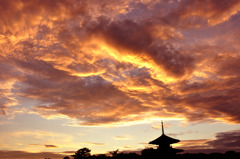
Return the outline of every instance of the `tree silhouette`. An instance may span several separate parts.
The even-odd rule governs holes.
[[[73,159],[78,159],[87,158],[91,156],[90,151],[91,153],[91,150],[85,147],[85,148],[80,149],[77,151],[76,151],[74,155],[71,156],[75,158]]]
[[[110,152],[111,156],[108,156],[105,154],[92,155],[90,154],[91,150],[85,147],[86,148],[82,148],[77,151],[76,151],[74,155],[70,155],[76,159],[240,159],[240,152],[230,151],[225,152],[227,153],[212,153],[208,154],[202,153],[196,153],[190,154],[192,153],[177,154],[173,157],[168,155],[167,156],[161,153],[160,154],[158,149],[150,148],[146,148],[141,151],[141,155],[135,153],[129,152],[131,153],[125,153],[121,152],[120,153],[118,149],[114,151]],[[62,159],[71,159],[67,156]],[[47,159],[51,159],[49,158],[44,158]]]
[[[98,159],[104,159],[109,158],[104,154],[100,154],[95,157]]]
[[[112,152],[109,153],[113,156],[111,157],[116,157],[118,155],[119,149],[116,150]]]

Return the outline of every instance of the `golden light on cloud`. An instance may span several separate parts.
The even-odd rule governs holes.
[[[16,1],[0,0],[0,114],[1,120],[0,124],[3,136],[7,134],[14,146],[6,144],[7,139],[0,138],[0,147],[8,146],[9,150],[18,150],[33,152],[46,151],[47,148],[52,152],[68,151],[79,143],[98,147],[99,151],[111,146],[112,136],[119,140],[127,138],[124,134],[113,135],[104,143],[100,140],[90,142],[86,140],[90,135],[97,136],[93,131],[105,128],[103,132],[123,129],[136,130],[130,128],[149,127],[153,132],[157,131],[150,128],[160,129],[159,121],[164,120],[181,129],[183,123],[193,128],[189,123],[211,123],[215,125],[223,123],[224,130],[229,131],[240,122],[239,111],[240,68],[239,47],[239,11],[240,2],[236,0],[223,1],[209,0],[205,2],[199,0],[193,1],[186,0],[182,1],[174,0],[170,2],[159,0],[155,1],[147,0],[134,1],[130,0],[101,0],[82,1],[20,0]],[[222,137],[227,138],[227,135],[223,133],[210,141],[197,141],[198,144],[215,147]],[[129,144],[118,145],[127,149],[137,147]],[[200,148],[190,144],[195,141],[188,141],[191,147]],[[211,137],[217,133],[217,129],[212,132]],[[135,142],[135,138],[131,138],[130,142]],[[180,147],[185,146],[184,142]]]
[[[95,40],[91,40],[90,44],[88,44],[88,45],[97,47],[96,48],[96,50],[92,50],[90,51],[99,56],[101,55],[102,56],[111,57],[118,61],[122,63],[122,62],[126,63],[130,63],[138,68],[145,68],[149,69],[149,71],[154,79],[163,81],[167,83],[176,81],[177,79],[167,75],[167,73],[165,73],[165,71],[155,64],[156,63],[147,56],[143,54],[145,53],[140,53],[140,57],[139,55],[136,55],[129,50],[124,50],[126,49],[120,50],[122,49],[118,50],[111,46],[110,46],[101,40],[93,39]],[[87,47],[88,49],[90,48],[88,47]]]
[[[106,72],[104,71],[104,69],[103,71],[95,72],[81,73],[73,73],[70,75],[81,77],[95,76],[101,75]]]

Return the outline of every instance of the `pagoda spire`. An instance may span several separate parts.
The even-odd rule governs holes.
[[[164,134],[164,130],[163,121],[161,121],[162,127],[162,134]]]
[[[178,152],[182,152],[183,151],[182,149],[178,149],[172,148],[171,144],[177,143],[181,141],[180,140],[172,138],[164,134],[164,128],[163,121],[161,121],[162,131],[162,135],[156,139],[152,141],[149,142],[149,144],[158,145],[158,148],[156,150],[154,155],[157,156],[154,158],[163,158],[172,159],[176,159],[176,155]]]

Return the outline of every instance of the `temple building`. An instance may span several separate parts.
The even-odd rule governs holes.
[[[178,152],[182,152],[183,151],[182,149],[178,149],[172,148],[171,144],[177,143],[181,141],[180,140],[172,138],[164,134],[164,130],[163,123],[162,121],[162,135],[156,139],[148,143],[151,144],[158,145],[157,151],[156,152],[156,156],[159,156],[171,159],[175,157]]]

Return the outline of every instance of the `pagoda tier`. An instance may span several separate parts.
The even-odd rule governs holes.
[[[161,136],[154,140],[150,142],[149,143],[149,144],[162,145],[170,145],[171,144],[180,142],[180,140],[172,138],[164,134],[161,135]]]
[[[172,148],[171,145],[172,144],[180,142],[180,140],[172,138],[164,134],[164,130],[163,123],[162,121],[162,135],[156,139],[148,143],[151,144],[158,145],[158,149],[157,150],[163,154],[169,154],[167,155],[174,154],[175,154],[179,152],[181,152],[184,150]]]

